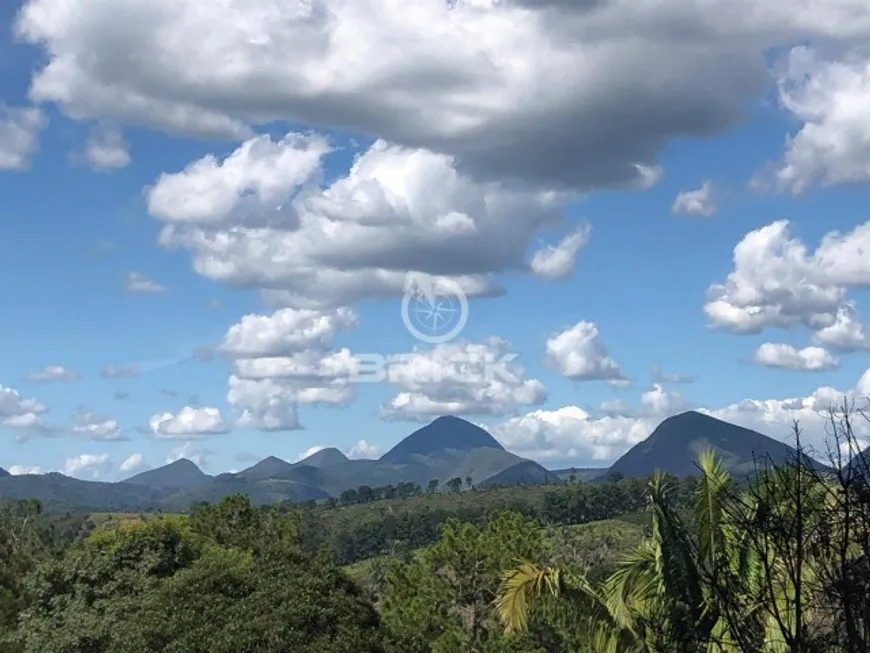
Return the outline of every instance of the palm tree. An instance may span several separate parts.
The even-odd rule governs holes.
[[[579,625],[595,652],[646,653],[730,653],[734,652],[775,653],[788,650],[767,613],[759,609],[760,601],[766,600],[762,575],[774,567],[762,565],[752,540],[733,524],[727,503],[733,479],[710,451],[700,454],[701,480],[696,490],[689,522],[685,522],[668,500],[673,484],[657,473],[649,485],[649,507],[652,513],[652,536],[620,562],[615,572],[597,589],[585,577],[572,576],[553,569],[540,569],[527,562],[505,573],[496,604],[497,610],[507,633],[525,630],[533,604],[549,597],[568,600],[583,616]]]

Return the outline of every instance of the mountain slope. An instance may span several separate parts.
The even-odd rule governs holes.
[[[680,477],[696,475],[698,471],[698,455],[702,450],[712,449],[730,472],[736,476],[751,475],[756,467],[756,459],[760,465],[768,459],[778,464],[795,455],[796,450],[784,443],[754,431],[693,411],[666,418],[647,439],[634,446],[614,463],[607,471],[619,473],[626,477],[643,477],[651,475],[657,470]]]
[[[252,481],[267,479],[273,477],[283,472],[292,468],[291,464],[281,459],[274,456],[270,456],[243,470],[234,476]],[[223,480],[225,475],[221,475]]]
[[[528,486],[560,482],[558,476],[546,469],[536,462],[528,460],[523,460],[488,478],[478,485],[482,487],[519,485]]]
[[[184,489],[193,488],[209,484],[213,479],[200,470],[194,462],[183,458],[162,467],[140,473],[122,482],[128,484],[145,486],[160,489]]]
[[[8,477],[12,475],[6,470],[2,468],[0,468],[0,478]]]
[[[295,464],[302,465],[324,469],[346,463],[350,460],[338,448],[326,448],[318,451]]]
[[[379,459],[380,463],[397,464],[414,462],[416,456],[424,456],[439,455],[449,451],[468,451],[482,448],[504,450],[498,441],[485,430],[469,422],[453,416],[442,416],[414,432],[402,440]]]

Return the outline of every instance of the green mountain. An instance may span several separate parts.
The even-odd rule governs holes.
[[[442,417],[408,435],[378,460],[351,460],[336,449],[324,449],[294,464],[271,456],[240,472],[209,476],[186,458],[117,483],[86,482],[57,474],[14,476],[0,474],[0,498],[39,498],[50,510],[133,511],[155,510],[184,511],[198,501],[214,502],[235,492],[249,495],[255,504],[317,500],[338,496],[344,491],[366,485],[373,487],[413,483],[424,487],[436,479],[442,488],[451,478],[470,479],[475,486],[539,484],[564,481],[573,473],[576,480],[593,480],[613,471],[627,477],[649,477],[656,469],[678,476],[696,475],[698,453],[711,447],[735,476],[753,473],[756,459],[769,459],[778,463],[797,453],[790,446],[761,434],[696,412],[690,412],[665,419],[646,440],[636,445],[607,469],[568,469],[549,471],[537,463],[508,452],[486,430],[457,417]]]
[[[520,485],[524,486],[539,485],[562,482],[556,474],[544,468],[536,462],[528,460],[521,461],[483,481],[479,487],[506,486]]]
[[[608,468],[602,468],[598,467],[590,468],[579,468],[574,467],[552,470],[551,473],[557,476],[560,480],[569,481],[573,475],[575,481],[587,482],[603,476],[607,473]]]
[[[291,464],[279,458],[273,456],[269,456],[252,466],[234,475],[231,474],[221,475],[222,478],[229,478],[233,476],[250,481],[256,481],[271,478],[282,472],[292,468]]]
[[[183,458],[161,467],[140,473],[122,482],[128,484],[146,486],[152,488],[167,490],[174,489],[189,489],[207,485],[212,481],[211,477],[202,472],[198,466],[190,460]]]
[[[797,452],[793,447],[755,431],[738,426],[695,411],[690,411],[665,419],[647,439],[637,444],[616,461],[606,472],[616,472],[625,477],[645,477],[659,471],[681,477],[698,474],[698,456],[704,449],[712,449],[730,472],[736,476],[749,476],[756,470],[756,460],[760,465],[768,461],[779,463],[794,457]]]
[[[454,416],[443,416],[412,433],[397,444],[380,458],[380,463],[397,464],[411,463],[423,456],[440,456],[449,451],[470,451],[483,448],[505,451],[498,441],[484,429]]]
[[[325,469],[350,462],[346,455],[336,448],[326,448],[318,451],[297,463],[297,465],[305,465]]]

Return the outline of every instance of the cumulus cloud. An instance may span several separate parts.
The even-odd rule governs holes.
[[[48,436],[56,434],[56,430],[44,422],[42,416],[48,409],[34,398],[23,398],[16,389],[0,385],[0,427],[6,427],[14,433],[18,441],[25,441],[33,437]]]
[[[365,440],[360,440],[346,452],[348,457],[352,459],[377,459],[383,453],[381,447],[370,443]]]
[[[833,323],[819,330],[813,335],[813,339],[817,344],[845,352],[870,349],[870,340],[853,301],[839,307]]]
[[[179,173],[164,173],[146,194],[150,214],[168,223],[209,224],[245,224],[249,226],[274,226],[292,228],[299,226],[299,217],[292,201],[301,188],[318,173],[323,159],[332,149],[323,137],[312,135],[290,134],[276,142],[264,135],[245,141],[238,149],[221,161],[212,155],[196,160]]]
[[[340,308],[329,311],[288,309],[278,311],[271,315],[246,315],[238,324],[231,326],[224,339],[219,351],[228,356],[240,358],[277,357],[314,348],[323,349],[331,347],[333,338],[337,333],[349,331],[357,325],[357,318],[350,309]]]
[[[185,199],[171,199],[176,191],[160,190],[167,177],[157,182],[150,192],[167,196],[157,204],[177,208],[157,210],[156,217],[167,222],[159,241],[166,247],[182,247],[191,253],[196,272],[210,279],[236,285],[263,288],[272,305],[311,309],[344,306],[365,298],[401,297],[410,272],[452,280],[469,296],[491,296],[502,290],[489,276],[505,272],[530,271],[533,265],[526,261],[527,250],[542,230],[564,224],[563,206],[569,195],[505,182],[480,182],[459,171],[453,158],[420,149],[402,148],[379,140],[356,158],[348,173],[322,188],[312,183],[301,189],[291,183],[304,175],[277,177],[268,183],[261,177],[272,174],[269,164],[277,157],[297,161],[301,137],[288,137],[277,143],[258,137],[259,148],[245,142],[221,164],[233,167],[232,185],[216,180],[197,181],[194,206],[186,208]],[[558,253],[539,256],[534,266],[552,273],[564,271],[586,237],[577,235],[560,244]],[[193,164],[194,168],[222,169],[210,157]],[[176,219],[183,213],[197,216],[196,221]]]
[[[91,131],[85,146],[84,156],[91,168],[97,171],[104,171],[120,169],[126,167],[131,160],[127,144],[120,130],[104,126],[98,126]]]
[[[427,420],[443,414],[464,415],[503,415],[513,412],[517,407],[542,405],[547,397],[546,388],[538,379],[525,379],[525,370],[516,359],[517,355],[508,342],[499,338],[490,338],[481,343],[461,342],[446,343],[427,348],[419,347],[410,353],[394,356],[388,363],[386,381],[396,386],[400,392],[381,407],[381,416],[390,419]]]
[[[135,472],[147,468],[148,466],[145,462],[142,453],[134,453],[124,460],[118,469],[122,472]]]
[[[563,376],[576,381],[605,380],[620,380],[624,378],[617,363],[609,355],[607,349],[600,338],[597,326],[590,322],[582,321],[550,337],[547,341],[545,362],[551,367],[559,371]]]
[[[800,194],[814,183],[829,186],[838,184],[870,181],[870,128],[865,118],[870,110],[870,59],[854,54],[842,60],[828,59],[810,47],[799,47],[792,50],[778,82],[781,105],[803,124],[798,131],[787,139],[784,160],[775,168],[774,179],[779,187]]]
[[[82,477],[92,480],[97,480],[102,476],[112,471],[112,464],[108,454],[81,454],[81,455],[65,460],[64,473],[69,476]]]
[[[164,412],[152,416],[149,421],[149,428],[154,437],[168,439],[190,439],[228,432],[229,428],[218,409],[209,407],[194,408],[186,405],[177,413]]]
[[[723,7],[673,0],[642,8],[626,0],[599,3],[592,12],[586,3],[421,0],[411,6],[399,0],[338,0],[270,5],[269,10],[238,0],[203,7],[191,1],[158,0],[147,5],[131,0],[108,4],[77,0],[30,0],[24,4],[16,29],[21,38],[46,49],[45,64],[34,75],[30,97],[37,102],[54,102],[69,116],[148,126],[176,134],[237,139],[250,135],[252,125],[279,122],[340,126],[350,131],[450,154],[481,178],[511,177],[581,187],[648,185],[658,154],[672,137],[710,134],[732,125],[768,82],[763,54],[811,37],[836,38],[867,33],[868,25],[854,0],[807,4],[789,0],[772,6],[760,0],[740,0]]]
[[[591,228],[587,225],[582,228],[568,235],[557,244],[545,247],[537,251],[533,256],[530,263],[531,270],[538,277],[553,280],[560,280],[569,277],[573,271],[579,252],[588,244]]]
[[[184,459],[189,460],[201,468],[208,467],[210,457],[212,453],[211,451],[197,446],[192,442],[188,441],[181,445],[172,449],[165,460],[165,464],[170,464],[179,460]]]
[[[712,325],[740,334],[759,333],[767,328],[789,328],[802,324],[821,333],[822,340],[844,338],[843,330],[849,321],[854,322],[855,314],[846,298],[848,289],[870,287],[870,269],[867,265],[865,252],[870,251],[870,223],[859,224],[850,233],[830,232],[823,237],[818,247],[812,253],[802,241],[791,235],[788,221],[782,220],[749,232],[734,248],[734,269],[723,283],[710,286],[704,309]],[[859,333],[857,325],[850,324],[851,334]]]
[[[39,108],[17,108],[9,107],[0,101],[0,170],[25,170],[29,165],[29,160],[38,148],[38,136],[48,122]]]
[[[25,381],[36,383],[65,382],[76,382],[81,380],[81,375],[74,371],[59,365],[48,365],[41,370],[28,374],[24,378]]]
[[[86,409],[80,409],[73,417],[71,429],[72,434],[85,439],[97,441],[122,441],[130,439],[122,432],[117,420],[98,414]]]
[[[11,465],[8,470],[9,474],[13,476],[28,475],[36,475],[42,473],[41,467],[37,466],[15,465]]]
[[[592,466],[605,466],[629,448],[647,437],[654,426],[654,420],[620,416],[607,416],[596,418],[577,406],[568,406],[553,410],[538,410],[523,416],[513,418],[493,428],[492,433],[506,448],[521,455],[543,461],[561,460],[566,461],[575,461]]]
[[[764,343],[757,348],[754,357],[756,363],[763,366],[781,368],[796,371],[811,371],[816,372],[832,370],[839,367],[839,360],[822,347],[811,346],[799,350],[791,345],[778,343]]]
[[[144,274],[137,272],[131,272],[127,275],[126,282],[126,288],[128,292],[139,294],[157,294],[166,292],[166,288],[160,284],[147,278]]]
[[[683,215],[697,217],[712,217],[716,212],[716,205],[714,199],[713,184],[709,180],[703,182],[702,186],[695,190],[680,192],[676,198],[672,207],[672,212],[676,215]]]

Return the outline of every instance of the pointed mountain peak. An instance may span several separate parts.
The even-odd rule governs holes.
[[[11,476],[10,472],[2,468],[0,468],[0,478]]]
[[[407,462],[415,455],[430,456],[446,450],[467,451],[484,448],[504,450],[500,443],[484,429],[458,417],[448,415],[440,417],[409,435],[381,457],[381,461],[393,464]]]
[[[238,473],[236,476],[250,480],[262,480],[270,478],[292,467],[292,465],[286,461],[274,456],[270,456],[247,468]]]
[[[181,458],[175,461],[163,466],[137,474],[123,482],[158,488],[190,488],[199,486],[211,481],[211,477],[203,472],[192,460]]]
[[[347,462],[349,458],[337,448],[331,447],[322,449],[312,454],[298,463],[300,465],[305,465],[313,467],[324,468]]]

